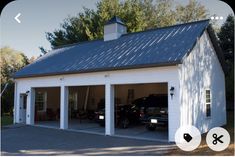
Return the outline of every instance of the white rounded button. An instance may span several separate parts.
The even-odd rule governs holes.
[[[201,134],[199,130],[196,127],[189,125],[185,126],[183,126],[178,129],[175,134],[175,140],[176,144],[181,150],[186,151],[190,151],[194,150],[200,145],[201,141]]]
[[[228,132],[228,131],[223,128],[219,127],[216,127],[212,129],[207,133],[206,140],[207,144],[209,148],[215,151],[220,151],[224,150],[229,146],[230,142],[230,136]]]

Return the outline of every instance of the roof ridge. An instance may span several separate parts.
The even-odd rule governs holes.
[[[125,34],[121,35],[124,36],[140,33],[149,32],[158,30],[163,29],[165,29],[178,26],[191,24],[196,23],[208,21],[210,21],[210,19],[206,19],[202,20],[194,21],[186,23],[181,23],[173,25],[166,26],[162,27],[154,28],[141,31],[136,32],[132,32]]]
[[[173,25],[167,26],[156,28],[154,28],[150,29],[137,32],[132,32],[125,34],[124,34],[120,37],[130,35],[134,34],[147,32],[151,31],[155,31],[159,29],[165,29],[178,26],[191,24],[196,23],[207,21],[210,21],[210,19],[203,19],[205,20],[191,21],[193,22],[183,23]],[[97,41],[101,41],[104,39],[102,38],[100,39],[90,40],[78,42],[70,44],[68,44],[60,46],[54,48],[53,50],[55,50],[67,47],[79,45],[93,42]]]
[[[103,40],[103,38],[101,39],[90,40],[78,42],[64,45],[59,46],[54,48],[53,50],[55,50],[67,47],[74,46],[78,45],[79,43],[79,45],[93,42],[101,40]]]

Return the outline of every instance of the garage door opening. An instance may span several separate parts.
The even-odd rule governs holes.
[[[115,85],[115,129],[115,135],[127,136],[137,138],[156,140],[161,140],[168,141],[168,92],[167,83],[152,83],[150,84],[133,84],[119,85]]]
[[[46,126],[51,127],[59,128],[60,122],[60,87],[48,87],[46,88],[35,88],[35,124],[38,125]]]
[[[105,109],[105,99],[104,101],[105,93],[105,87],[101,85],[97,86],[77,86],[69,87],[68,105],[68,109],[69,129],[91,132],[104,134],[105,129],[103,125],[102,124],[102,123],[97,122],[99,121],[98,112],[104,111]]]

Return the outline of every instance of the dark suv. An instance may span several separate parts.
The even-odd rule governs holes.
[[[167,125],[168,123],[168,96],[165,94],[153,94],[146,97],[140,98],[135,100],[133,103],[134,104],[137,106],[139,106],[140,114],[139,119],[141,122],[142,123],[146,124],[146,128],[150,130],[155,130],[156,126],[159,125]]]
[[[138,108],[135,107],[135,105],[115,105],[115,125],[118,127],[124,128],[128,128],[129,126],[129,125],[138,123],[139,121],[139,112]],[[105,109],[103,108],[96,112],[96,121],[102,126],[106,125],[105,124]]]
[[[146,127],[150,130],[154,130],[158,124],[164,124],[164,125],[168,123],[168,111],[167,105],[168,107],[168,96],[166,95],[160,94],[154,95],[156,94],[152,94],[147,97],[145,97],[139,98],[135,100],[129,105],[115,105],[115,125],[122,128],[126,128],[131,124],[136,124],[141,123],[146,124]],[[104,105],[97,105],[104,107],[96,112],[96,121],[102,126],[106,125],[105,124],[105,112]]]

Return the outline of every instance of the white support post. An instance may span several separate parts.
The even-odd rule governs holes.
[[[168,82],[168,141],[171,142],[175,141],[175,134],[177,130],[180,126],[181,120],[181,116],[180,116],[182,113],[180,103],[181,105],[179,98],[179,94],[180,94],[178,89],[180,88],[177,86],[177,82]],[[170,91],[171,87],[174,87],[174,94],[171,98]]]
[[[31,88],[29,93],[28,94],[27,99],[26,114],[26,124],[30,125],[34,125],[34,121],[35,107],[35,89]]]
[[[114,133],[114,86],[110,84],[106,84],[105,87],[105,135],[113,135]]]
[[[16,122],[16,123],[20,123],[21,122],[20,119],[20,94],[18,93],[16,93],[16,107],[14,113],[15,111],[16,120],[15,118]]]
[[[68,127],[68,87],[64,86],[61,86],[60,93],[60,129],[67,129]]]

